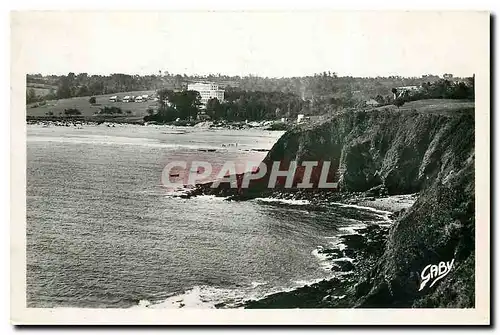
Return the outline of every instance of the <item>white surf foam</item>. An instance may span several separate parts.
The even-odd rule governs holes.
[[[227,197],[223,197],[212,195],[198,195],[200,196],[196,196],[194,199],[202,201],[222,201],[227,199]]]
[[[378,209],[372,208],[373,207],[362,206],[351,204],[347,204],[335,202],[331,202],[330,204],[336,205],[340,207],[354,208],[359,209],[367,210],[373,212],[381,214],[386,215],[392,214],[392,212]]]
[[[390,211],[388,211],[372,208],[373,207],[355,205],[353,204],[346,204],[335,202],[331,202],[330,204],[345,208],[352,208],[364,210],[369,211],[377,216],[382,220],[374,221],[370,221],[373,223],[380,224],[385,224],[383,225],[391,224],[393,221],[388,217],[393,213]]]
[[[255,287],[263,286],[268,284],[268,282],[261,282],[255,281],[251,283],[252,288],[257,288]]]
[[[116,145],[139,146],[143,146],[159,148],[173,148],[196,149],[200,147],[193,145],[181,144],[163,143],[155,139],[134,137],[113,136],[95,135],[86,135],[81,137],[71,136],[60,137],[58,136],[27,136],[27,142],[52,142],[67,143],[80,144],[103,145]]]
[[[263,202],[276,203],[280,203],[290,205],[309,205],[311,201],[305,200],[286,199],[270,198],[256,198],[255,200]]]
[[[183,308],[206,309],[214,309],[218,301],[221,301],[226,299],[237,298],[238,294],[235,290],[226,289],[222,289],[206,286],[194,286],[192,289],[180,294],[169,297],[162,301],[148,304],[143,300],[135,307],[140,308],[163,309],[176,309]]]
[[[341,231],[345,232],[349,234],[357,234],[357,230],[362,229],[367,227],[367,224],[363,223],[359,223],[348,226],[344,226],[337,228]]]

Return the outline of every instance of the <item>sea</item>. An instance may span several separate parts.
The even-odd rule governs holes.
[[[171,161],[206,161],[219,166],[228,161],[260,161],[283,133],[258,129],[233,130],[187,127],[124,125],[115,124],[58,126],[27,124],[27,251],[27,307],[135,308],[192,308],[239,307],[245,300],[262,298],[269,294],[288,290],[335,276],[318,249],[338,243],[338,235],[369,220],[380,220],[381,214],[365,209],[335,204],[327,208],[316,208],[306,201],[263,198],[246,201],[232,201],[216,196],[178,197],[181,191],[166,187],[162,180],[164,167]]]

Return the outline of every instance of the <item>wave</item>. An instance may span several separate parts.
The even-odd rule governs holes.
[[[224,197],[213,195],[199,195],[195,197],[192,199],[203,201],[223,201],[227,199],[229,197]]]
[[[330,276],[308,280],[297,280],[291,281],[287,286],[271,286],[267,281],[254,281],[244,287],[238,288],[223,288],[203,285],[199,285],[187,290],[182,293],[173,295],[161,300],[153,301],[142,299],[135,305],[130,308],[168,309],[178,309],[182,308],[197,309],[236,308],[243,308],[245,303],[250,300],[259,300],[273,294],[292,291],[298,288],[332,278],[336,275],[332,272]]]
[[[245,288],[238,289],[230,288],[224,288],[202,285],[191,288],[182,293],[174,295],[162,300],[154,302],[146,300],[140,300],[138,304],[131,308],[169,309],[189,308],[196,309],[214,309],[219,307],[232,308],[242,308],[245,301],[253,299],[261,299],[270,293],[265,293],[257,288],[267,285],[267,282],[253,282]],[[271,293],[281,292],[283,290],[278,290]]]
[[[368,221],[371,223],[381,224],[384,225],[390,224],[394,221],[389,218],[389,216],[394,212],[383,210],[377,209],[372,207],[355,205],[353,204],[347,204],[335,202],[331,202],[330,204],[338,206],[344,208],[351,208],[364,210],[369,211],[375,215],[376,216],[380,218],[380,220],[376,221]],[[367,223],[363,223],[364,227],[358,227],[361,228],[366,227]],[[350,229],[351,226],[348,227],[344,229]],[[339,229],[343,229],[345,227],[343,227]]]
[[[387,215],[392,214],[392,212],[378,209],[372,207],[355,205],[353,204],[349,204],[334,202],[329,203],[340,207],[351,208],[361,209],[366,210],[377,213]]]
[[[332,264],[331,263],[329,259],[328,255],[320,252],[323,248],[321,247],[317,247],[319,248],[316,248],[310,253],[317,258],[321,267],[324,271],[331,271]]]
[[[255,198],[256,202],[257,201],[272,203],[279,203],[289,205],[309,205],[311,201],[307,200],[299,200],[289,199],[269,198]]]
[[[261,286],[266,285],[269,283],[267,282],[261,282],[255,281],[251,283],[252,288],[255,288]]]
[[[201,146],[186,144],[179,144],[165,143],[155,139],[140,137],[107,136],[101,135],[86,135],[81,137],[59,136],[27,136],[27,142],[54,142],[65,143],[82,144],[105,145],[115,145],[138,146],[142,146],[158,148],[172,148],[195,149],[199,149]],[[206,144],[203,145],[207,148]]]

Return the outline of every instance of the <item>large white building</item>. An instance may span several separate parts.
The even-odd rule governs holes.
[[[211,98],[217,98],[220,102],[224,101],[224,90],[219,88],[217,84],[211,83],[195,83],[191,84],[188,84],[188,90],[198,91],[201,96],[201,102],[204,107]]]

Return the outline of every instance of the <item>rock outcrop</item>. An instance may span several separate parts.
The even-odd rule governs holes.
[[[350,112],[340,114],[321,124],[292,129],[283,135],[270,151],[264,161],[269,164],[274,161],[331,161],[333,166],[338,166],[339,191],[366,191],[381,186],[390,194],[402,194],[419,192],[419,197],[415,204],[395,221],[389,232],[385,251],[374,268],[353,289],[349,297],[352,306],[359,307],[474,307],[474,235],[475,231],[474,192],[474,108],[438,110],[430,111],[400,111],[393,109]],[[421,270],[427,265],[455,259],[451,273],[432,286],[419,291]]]

